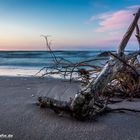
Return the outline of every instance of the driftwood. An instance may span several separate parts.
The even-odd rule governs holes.
[[[76,64],[69,62],[65,66],[66,70],[64,76],[67,72],[68,71],[73,71],[69,73],[71,76],[75,68],[81,75],[85,75],[85,76],[88,80],[87,84],[80,92],[76,94],[74,98],[67,102],[60,101],[56,100],[46,97],[39,97],[38,99],[40,107],[45,107],[50,108],[56,112],[57,113],[64,111],[79,119],[83,119],[96,116],[103,113],[104,112],[108,112],[112,111],[108,107],[109,98],[112,96],[112,92],[115,93],[115,91],[122,91],[125,93],[129,92],[129,94],[135,91],[140,91],[140,86],[139,88],[140,83],[138,78],[140,74],[139,70],[139,65],[135,64],[137,57],[140,53],[139,51],[134,52],[126,55],[125,52],[125,48],[131,36],[134,31],[135,28],[136,30],[136,37],[140,45],[140,34],[138,25],[138,21],[140,16],[140,7],[137,12],[134,16],[134,19],[132,23],[129,27],[122,40],[116,53],[116,54],[109,52],[107,53],[109,54],[111,58],[102,69],[96,67],[92,65],[91,69],[92,68],[98,69],[100,72],[97,77],[93,79],[89,82],[89,72],[84,69],[85,70],[80,70],[78,66],[85,65],[89,65],[87,61]],[[57,62],[57,66],[62,63],[62,59],[58,61],[56,57],[52,56],[54,57],[54,61]],[[56,71],[61,73],[61,70],[57,67],[55,68],[59,71]],[[120,88],[116,90],[115,87],[116,87]],[[66,59],[63,63],[63,65],[66,61]],[[51,52],[50,45],[49,47],[49,48]],[[127,109],[130,111],[132,110]],[[48,40],[47,43],[48,45]],[[121,109],[124,110],[126,109]]]

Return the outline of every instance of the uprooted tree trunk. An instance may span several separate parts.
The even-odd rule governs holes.
[[[129,70],[132,74],[134,78],[134,83],[139,83],[138,78],[139,74],[135,68],[133,66],[129,65],[130,61],[138,56],[140,52],[138,51],[131,54],[126,55],[124,52],[126,46],[135,28],[137,32],[136,36],[139,42],[140,38],[138,24],[138,20],[140,16],[140,8],[139,8],[136,14],[132,23],[125,34],[122,40],[116,53],[116,54],[109,53],[112,57],[103,68],[99,75],[88,85],[80,92],[76,94],[74,98],[67,102],[55,100],[51,98],[45,97],[39,97],[38,100],[41,107],[45,107],[53,109],[54,111],[58,113],[62,111],[65,111],[69,113],[73,116],[79,119],[83,119],[85,118],[97,116],[99,114],[108,110],[109,110],[107,106],[108,101],[107,99],[103,100],[101,95],[106,91],[106,89],[111,81],[112,81],[119,75],[125,71],[129,69]]]

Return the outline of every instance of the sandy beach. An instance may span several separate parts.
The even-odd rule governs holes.
[[[140,114],[134,113],[112,113],[102,116],[96,120],[82,122],[68,116],[60,117],[52,111],[48,109],[41,109],[35,105],[38,96],[44,95],[58,99],[63,100],[67,100],[71,97],[73,97],[75,93],[79,91],[79,84],[75,82],[71,84],[65,81],[49,79],[28,78],[24,77],[0,77],[0,135],[3,134],[7,135],[9,134],[14,135],[12,139],[17,140],[68,140],[72,139],[77,140],[140,140]],[[136,107],[140,110],[140,103],[138,99],[134,102],[124,103],[128,107],[132,108]],[[118,104],[120,105],[111,105],[114,107],[121,106],[123,103]]]

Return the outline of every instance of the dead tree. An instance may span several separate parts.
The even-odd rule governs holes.
[[[139,50],[140,48],[140,31],[137,23],[136,28],[136,35],[135,35],[138,41],[139,45]]]
[[[45,107],[53,109],[54,111],[58,113],[62,111],[65,111],[69,113],[73,116],[79,119],[82,119],[99,115],[100,114],[109,110],[107,106],[108,102],[108,98],[104,99],[103,100],[102,95],[106,90],[106,89],[111,82],[117,77],[125,73],[123,72],[129,70],[134,80],[134,83],[139,83],[138,79],[139,73],[140,72],[137,72],[136,68],[130,65],[130,62],[140,54],[140,50],[127,55],[125,53],[125,49],[128,42],[135,28],[136,28],[136,36],[139,43],[140,36],[139,31],[138,22],[140,15],[140,8],[139,8],[136,14],[132,23],[129,27],[122,40],[120,44],[116,53],[117,54],[114,54],[110,53],[111,58],[102,69],[99,75],[83,89],[78,93],[76,94],[74,98],[67,102],[60,101],[56,100],[46,97],[40,97],[38,98],[39,104],[41,107]]]

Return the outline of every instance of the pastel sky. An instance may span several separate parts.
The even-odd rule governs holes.
[[[41,50],[45,49],[45,43],[44,39],[39,36],[42,34],[47,35],[51,35],[50,40],[52,40],[52,48],[58,50],[62,49],[69,50],[80,50],[103,49],[116,49],[128,27],[132,21],[133,17],[133,13],[135,13],[140,5],[140,0],[0,0],[0,50]],[[134,35],[133,35],[129,44],[128,45],[128,49],[138,49],[138,44]]]

